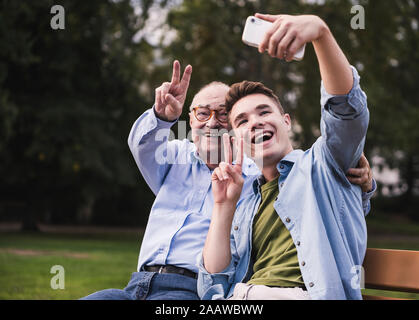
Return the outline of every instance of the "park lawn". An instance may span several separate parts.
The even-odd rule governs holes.
[[[110,288],[124,288],[130,279],[131,273],[136,271],[138,256],[142,234],[71,235],[36,233],[31,234],[15,233],[0,233],[0,299],[77,299],[99,290]],[[61,265],[64,269],[64,289],[51,289],[51,279],[56,275],[49,272],[54,265]]]
[[[139,250],[143,233],[126,233],[87,234],[15,233],[0,233],[0,299],[77,299],[99,290],[110,288],[124,288],[129,280],[132,272],[136,271]],[[389,228],[390,222],[382,223],[379,215],[377,220],[368,219],[373,230],[379,234],[369,234],[368,247],[373,248],[386,248],[412,250],[419,250],[418,225],[394,223],[393,228],[397,229],[397,234],[391,234]],[[63,266],[65,271],[65,289],[51,289],[51,280],[54,275],[50,273],[51,267],[57,265]],[[385,292],[374,290],[363,290],[363,294],[415,299],[419,300],[419,294]]]

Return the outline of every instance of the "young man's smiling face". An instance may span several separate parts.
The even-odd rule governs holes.
[[[229,120],[237,138],[244,137],[244,149],[247,155],[251,158],[258,164],[263,163],[263,167],[274,166],[287,154],[293,150],[289,135],[291,128],[291,120],[289,114],[282,114],[277,104],[273,99],[262,93],[255,93],[243,97],[234,104],[229,115]]]

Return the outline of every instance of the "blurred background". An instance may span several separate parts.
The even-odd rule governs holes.
[[[244,79],[262,82],[274,89],[293,121],[293,139],[297,148],[308,149],[320,134],[320,74],[312,45],[307,45],[304,61],[288,63],[273,59],[242,43],[241,36],[246,17],[255,13],[316,14],[325,20],[349,60],[360,71],[362,87],[367,94],[371,117],[365,151],[379,186],[367,220],[369,231],[369,247],[380,247],[419,250],[419,34],[418,30],[419,4],[417,0],[358,1],[348,0],[299,1],[241,0],[66,0],[0,0],[0,299],[75,299],[104,288],[125,286],[136,266],[142,235],[154,197],[137,168],[126,142],[131,126],[142,113],[153,105],[155,88],[165,81],[170,81],[173,59],[179,59],[183,69],[188,63],[194,67],[186,106],[200,87],[216,79],[230,84]],[[50,266],[59,264],[66,268],[66,290],[53,290],[50,286]],[[55,4],[65,8],[65,28],[55,30],[50,25],[55,14],[50,11]],[[365,13],[365,28],[353,29],[350,23],[359,12],[351,13],[353,5],[362,5]],[[182,119],[187,120],[186,107]]]

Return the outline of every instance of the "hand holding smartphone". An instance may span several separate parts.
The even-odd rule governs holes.
[[[246,21],[246,22],[242,37],[242,41],[246,44],[257,48],[261,42],[262,42],[267,31],[271,28],[272,24],[271,22],[264,20],[258,18],[253,16],[249,16]],[[293,58],[293,60],[300,61],[303,59],[305,51],[305,43],[296,53]]]

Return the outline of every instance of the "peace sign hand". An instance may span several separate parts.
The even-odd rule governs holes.
[[[174,121],[180,117],[185,100],[192,72],[192,66],[188,65],[185,69],[181,80],[180,77],[180,63],[176,59],[173,64],[173,69],[171,82],[165,82],[155,90],[155,112],[160,119],[167,121]]]
[[[244,181],[242,174],[243,152],[243,139],[241,138],[238,142],[238,150],[236,164],[232,165],[232,152],[229,135],[224,132],[223,139],[225,161],[220,163],[218,167],[214,171],[212,175],[212,190],[215,204],[232,205],[235,207],[240,196]]]

